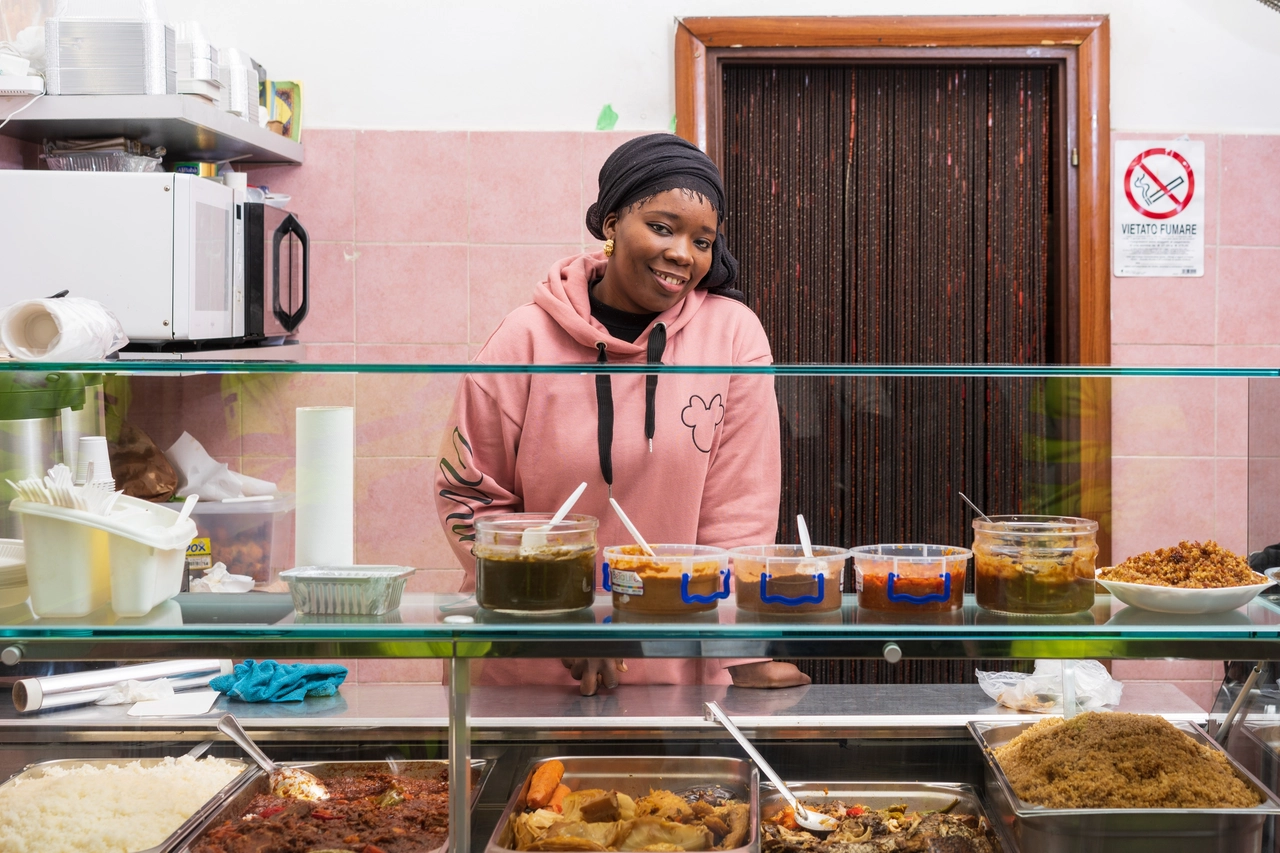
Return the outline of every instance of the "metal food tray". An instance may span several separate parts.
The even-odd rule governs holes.
[[[1172,723],[1199,743],[1223,754],[1239,777],[1257,792],[1264,802],[1252,808],[1154,809],[1054,809],[1033,805],[1018,799],[992,752],[1035,724],[1031,722],[1016,724],[969,722],[968,728],[982,750],[985,766],[986,792],[993,811],[1008,828],[1009,834],[1022,850],[1044,853],[1252,853],[1259,851],[1268,817],[1280,814],[1280,802],[1251,774],[1216,744],[1199,726],[1181,721]]]
[[[269,783],[265,774],[255,768],[252,775],[243,787],[223,798],[207,813],[202,821],[184,836],[180,853],[189,853],[193,846],[210,829],[244,814],[254,797],[269,792]],[[307,770],[322,780],[342,776],[358,775],[370,771],[389,771],[388,761],[331,761],[310,763],[284,762],[281,766],[295,767]],[[435,779],[448,770],[448,760],[408,760],[399,762],[394,774],[419,779]],[[470,806],[474,807],[493,767],[492,762],[473,758],[471,762],[472,784],[470,792]],[[446,836],[445,843],[422,853],[439,853],[448,849],[449,840]]]
[[[509,826],[512,817],[525,809],[530,778],[539,766],[557,759],[565,765],[563,784],[574,790],[597,788],[615,790],[636,798],[647,795],[651,789],[665,789],[678,792],[695,786],[716,785],[732,790],[749,804],[750,820],[747,845],[720,853],[758,853],[760,812],[758,773],[751,763],[742,759],[713,757],[662,756],[561,756],[542,759],[531,763],[525,772],[523,784],[513,793],[485,849],[487,853],[502,853],[513,850],[513,834]]]
[[[1280,726],[1273,718],[1268,721],[1244,721],[1233,730],[1229,746],[1232,754],[1249,771],[1253,773],[1274,793],[1280,786]],[[1268,822],[1264,832],[1264,850],[1277,850],[1275,835],[1277,828],[1274,822]]]
[[[249,782],[258,769],[240,759],[222,759],[233,764],[239,764],[245,769],[211,798],[158,845],[138,851],[136,853],[171,853],[179,848],[183,841],[225,800],[236,795],[237,791]],[[137,762],[142,767],[154,766],[164,762],[165,758],[140,758],[136,759],[64,759],[41,762],[29,765],[0,785],[0,792],[18,781],[42,777],[48,769],[55,767],[68,770],[83,766],[91,766],[101,768],[112,765],[120,766]]]
[[[890,782],[802,782],[787,784],[791,791],[802,804],[823,804],[837,800],[874,810],[905,803],[910,811],[937,811],[955,803],[948,813],[959,815],[974,815],[985,818],[1003,853],[1013,853],[1016,849],[1007,837],[1005,827],[987,814],[975,789],[971,785],[955,783]],[[761,823],[782,811],[788,804],[779,792],[768,783],[761,785],[760,805]]]

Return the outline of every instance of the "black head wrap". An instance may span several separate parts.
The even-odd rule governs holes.
[[[600,171],[598,200],[589,207],[586,217],[587,229],[598,239],[604,240],[603,223],[608,213],[616,213],[638,201],[675,188],[691,190],[706,197],[717,213],[717,226],[723,223],[726,211],[725,192],[718,169],[708,156],[694,145],[672,134],[658,133],[633,139],[618,147],[608,158]],[[708,273],[697,286],[713,293],[745,301],[743,293],[733,288],[738,276],[738,263],[729,251],[723,233],[719,233],[712,245],[712,262]]]

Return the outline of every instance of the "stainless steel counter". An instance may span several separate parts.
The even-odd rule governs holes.
[[[724,739],[723,731],[702,719],[702,702],[713,699],[720,702],[744,728],[758,737],[779,740],[813,737],[925,737],[960,734],[966,722],[1025,716],[998,706],[975,685],[816,685],[782,690],[754,690],[714,686],[625,686],[594,697],[582,697],[570,688],[476,687],[472,695],[472,736],[475,741],[512,741],[636,738],[673,735],[686,739]],[[448,692],[441,685],[349,684],[336,696],[296,703],[249,704],[220,697],[213,714],[186,718],[140,718],[126,716],[126,706],[88,706],[19,716],[6,697],[0,695],[0,743],[58,739],[101,741],[126,737],[141,740],[201,740],[211,736],[217,715],[231,710],[264,740],[304,741],[323,731],[328,738],[387,740],[444,737],[448,727]],[[1204,723],[1208,714],[1171,684],[1126,684],[1120,711],[1160,714],[1172,719]]]

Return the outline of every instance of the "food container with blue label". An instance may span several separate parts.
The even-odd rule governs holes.
[[[604,549],[605,561],[603,565],[604,588],[612,593],[614,607],[620,611],[667,614],[691,613],[715,609],[718,601],[730,595],[729,551],[716,547],[697,545],[659,544],[650,546],[654,555],[647,555],[639,545],[610,546]]]
[[[811,558],[805,555],[801,545],[758,545],[731,548],[737,607],[741,610],[790,615],[840,610],[844,569],[850,553],[848,549],[831,546],[813,546]]]
[[[852,548],[857,580],[857,596],[859,609],[906,612],[937,612],[955,610],[962,608],[967,564],[973,552],[965,548],[925,544],[880,544]]]

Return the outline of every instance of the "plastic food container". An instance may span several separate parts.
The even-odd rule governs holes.
[[[298,567],[281,572],[280,576],[288,583],[295,609],[299,614],[380,616],[398,608],[407,579],[417,569],[397,566],[358,565],[345,567]]]
[[[758,773],[749,761],[733,758],[698,756],[629,756],[574,756],[548,757],[532,762],[512,794],[485,849],[485,853],[500,853],[517,848],[511,819],[526,809],[530,778],[537,768],[556,759],[564,765],[563,783],[571,790],[603,789],[614,790],[637,799],[662,788],[677,794],[695,788],[717,787],[733,793],[735,800],[749,804],[749,827],[745,844],[722,853],[756,853],[760,850],[759,831],[759,790]]]
[[[604,549],[604,588],[612,593],[614,607],[620,611],[672,614],[699,612],[714,609],[719,601],[730,595],[729,551],[711,546],[659,544],[651,546],[655,556],[647,556],[639,545],[613,546]]]
[[[53,505],[16,500],[10,504],[11,510],[24,516],[23,524],[27,575],[32,609],[37,616],[84,616],[109,601],[113,610],[121,616],[141,616],[180,592],[184,570],[185,553],[197,530],[190,518],[179,521],[180,513],[166,506],[122,495],[108,516]]]
[[[22,604],[27,599],[28,587],[26,572],[25,549],[21,540],[7,539],[0,539],[0,608],[7,608]]]
[[[760,545],[731,548],[737,606],[741,610],[779,614],[798,614],[839,610],[842,602],[844,567],[850,553],[847,549],[830,546],[812,546],[813,558],[806,557],[800,545]]]
[[[518,513],[478,518],[475,523],[476,537],[472,550],[476,560],[476,597],[478,605],[488,610],[511,613],[566,613],[590,607],[594,602],[598,519],[587,515],[570,515],[548,532],[532,534],[534,541],[527,542],[524,533],[527,529],[546,525],[552,519],[552,513]]]
[[[1006,827],[1020,850],[1042,853],[1198,853],[1209,850],[1230,853],[1260,850],[1265,826],[1270,816],[1280,814],[1280,802],[1256,779],[1197,726],[1188,722],[1170,721],[1196,741],[1223,755],[1237,775],[1259,793],[1262,804],[1249,808],[1156,809],[1152,808],[1077,809],[1052,809],[1020,801],[991,750],[1004,745],[1035,723],[1008,724],[971,722],[967,726],[982,751],[985,766],[986,792],[994,817]]]
[[[852,550],[857,581],[857,600],[860,609],[902,612],[934,612],[958,610],[963,606],[966,569],[972,552],[965,548],[925,544],[882,544],[856,547]]]
[[[1071,517],[1006,515],[974,520],[975,595],[978,606],[992,611],[1019,614],[1057,614],[1078,612],[1092,608],[1094,601],[1097,521]]]
[[[191,517],[196,523],[198,532],[187,553],[186,564],[188,571],[204,571],[220,561],[225,564],[229,573],[253,577],[256,586],[266,586],[276,581],[280,571],[293,564],[292,549],[294,538],[295,497],[291,494],[280,494],[267,501],[200,501],[193,508]]]

